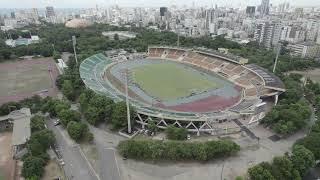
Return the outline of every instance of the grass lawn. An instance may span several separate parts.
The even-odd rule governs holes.
[[[144,91],[150,95],[158,98],[162,100],[170,100],[188,96],[193,92],[202,92],[211,89],[218,88],[220,85],[207,78],[206,76],[192,70],[188,69],[181,65],[172,63],[161,63],[159,64],[154,64],[137,67],[132,69],[133,81],[138,84]]]
[[[5,180],[3,174],[2,176],[1,168],[0,170],[0,180]]]

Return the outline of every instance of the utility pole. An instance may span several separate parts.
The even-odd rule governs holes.
[[[274,63],[273,72],[274,74],[275,72],[278,60],[282,45],[280,41],[277,47],[277,53],[276,58]]]
[[[76,51],[76,37],[74,36],[72,36],[73,47],[75,59],[76,60],[76,64],[78,64],[77,56]]]
[[[128,127],[128,132],[130,135],[132,131],[131,127],[130,114],[129,102],[128,95],[128,81],[127,74],[128,76],[128,71],[126,68],[124,73],[125,79],[125,88],[126,98],[127,114],[127,119],[128,123],[127,121]]]

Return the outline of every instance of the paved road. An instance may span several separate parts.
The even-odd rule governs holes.
[[[120,180],[120,168],[119,170],[117,159],[116,161],[115,150],[113,149],[104,149],[100,150],[101,154],[102,154],[101,161],[101,179],[106,180]]]
[[[88,126],[90,127],[90,131],[94,134],[95,140],[101,160],[100,163],[100,176],[102,180],[122,180],[121,175],[121,173],[118,162],[115,148],[119,142],[119,141],[125,139],[115,134],[110,133],[92,126]]]
[[[87,123],[90,129],[90,132],[92,132],[94,136],[94,141],[97,147],[100,159],[100,174],[99,176],[101,180],[122,180],[121,176],[121,172],[118,163],[117,159],[116,152],[115,148],[119,142],[125,139],[117,134],[105,131],[104,128],[97,128],[91,125],[85,121],[82,122]],[[70,109],[77,110],[78,110],[78,104],[72,104]]]
[[[56,142],[59,147],[60,150],[65,163],[64,168],[66,175],[69,180],[97,180],[97,178],[91,170],[86,160],[84,159],[79,150],[79,146],[76,144],[66,136],[64,131],[59,126],[55,127],[53,124],[53,121],[47,121],[46,123],[49,129],[51,129],[54,133],[56,138]]]

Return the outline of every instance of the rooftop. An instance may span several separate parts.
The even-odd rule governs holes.
[[[12,145],[18,145],[25,144],[28,140],[29,139],[31,134],[30,125],[30,116],[26,116],[26,117],[14,120],[13,132],[12,139]]]
[[[12,145],[18,145],[25,144],[30,137],[31,133],[30,127],[30,123],[31,113],[29,108],[21,108],[23,109],[13,111],[9,114],[6,116],[4,116],[0,117],[0,121],[11,119],[13,120],[13,130],[12,141]]]
[[[267,70],[257,65],[253,64],[247,64],[249,65],[245,65],[245,67],[259,75],[265,82],[266,89],[267,88],[269,88],[281,91],[285,91],[285,87],[284,84],[279,77],[278,77],[272,73],[271,73]]]

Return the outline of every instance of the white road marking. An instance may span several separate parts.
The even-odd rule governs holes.
[[[116,161],[116,165],[118,172],[119,178],[121,179],[120,171],[117,160],[115,153],[115,150],[113,148],[115,163]]]
[[[86,161],[89,167],[94,174],[98,180],[101,180],[99,176],[94,169],[91,164],[88,160],[87,158],[80,147],[79,145],[78,147],[79,151],[81,155],[82,157],[83,155],[83,157]]]

